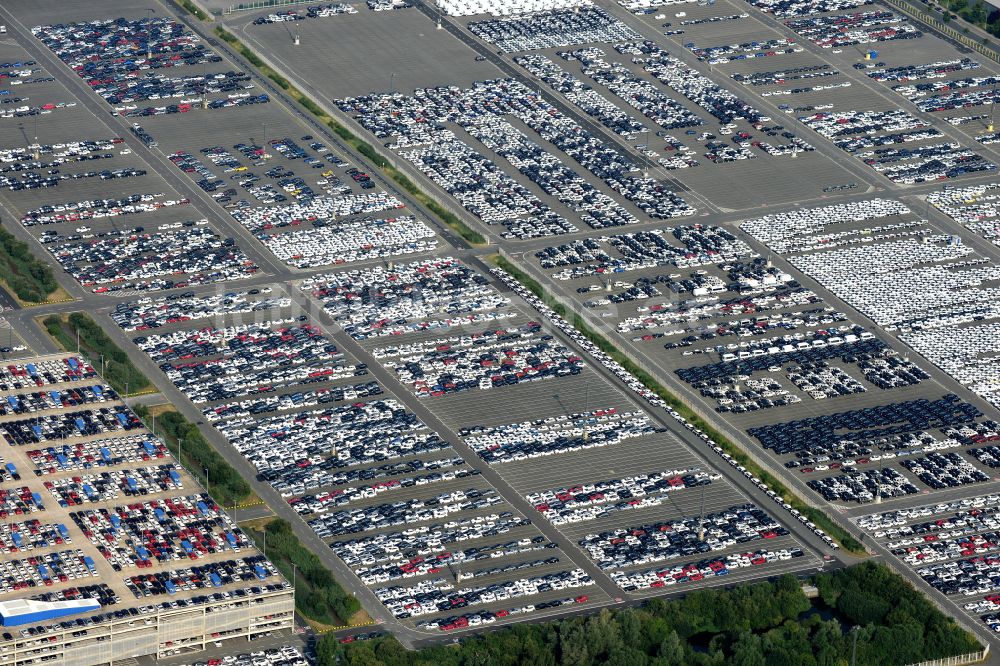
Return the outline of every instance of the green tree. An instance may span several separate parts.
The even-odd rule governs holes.
[[[730,663],[734,666],[765,666],[765,659],[761,637],[749,632],[743,632],[733,646]]]
[[[667,635],[660,643],[657,649],[657,656],[663,660],[662,663],[666,666],[680,666],[683,662],[685,654],[684,645],[681,640],[676,631],[671,630]]]

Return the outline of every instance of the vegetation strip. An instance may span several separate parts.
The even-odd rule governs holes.
[[[282,519],[273,519],[265,525],[266,539],[257,545],[267,549],[265,553],[289,581],[294,579],[296,590],[296,609],[303,617],[326,625],[345,626],[361,608],[359,601],[343,589],[318,557],[299,542],[288,522]]]
[[[439,645],[408,653],[392,636],[343,644],[334,635],[322,635],[317,647],[317,666],[502,666],[570,664],[580,666],[844,666],[850,663],[900,665],[982,652],[978,641],[885,565],[867,562],[834,572],[817,574],[809,581],[819,589],[819,597],[810,602],[797,579],[788,574],[774,581],[743,584],[729,589],[696,590],[682,598],[652,600],[640,607],[534,624],[525,623],[464,639],[457,645]]]
[[[196,425],[190,422],[176,410],[170,409],[154,416],[146,405],[139,404],[132,407],[135,412],[154,431],[163,438],[171,452],[185,468],[196,477],[223,507],[230,507],[246,501],[251,497],[252,491],[249,485],[242,477],[205,439]]]
[[[67,351],[74,352],[78,349],[102,375],[107,382],[121,395],[133,395],[149,391],[154,388],[152,383],[132,362],[124,351],[108,337],[98,324],[87,313],[75,312],[64,318],[58,315],[50,315],[43,320],[47,333]]]
[[[179,5],[186,11],[194,16],[201,21],[208,21],[210,17],[190,0],[180,0]]]
[[[787,502],[835,539],[845,550],[857,555],[868,554],[862,544],[824,512],[802,500],[779,480],[751,459],[748,454],[699,416],[690,408],[632,360],[610,341],[592,329],[578,313],[569,311],[563,304],[545,291],[539,283],[500,255],[493,255],[489,258],[494,264],[511,275],[572,325],[589,340],[619,363],[629,372],[689,421],[709,436],[711,440],[767,484]]]
[[[30,251],[26,243],[19,240],[5,229],[0,229],[0,275],[3,281],[14,293],[18,299],[27,303],[38,303],[46,301],[50,295],[58,289],[58,284],[55,279],[51,266],[35,257]]]
[[[484,246],[488,243],[485,237],[465,224],[459,217],[447,210],[431,197],[418,188],[407,176],[390,164],[389,160],[381,154],[370,144],[362,140],[324,111],[319,106],[263,61],[234,35],[221,27],[216,27],[215,31],[218,36],[232,46],[263,75],[271,80],[339,136],[355,150],[369,160],[461,237],[473,246]]]

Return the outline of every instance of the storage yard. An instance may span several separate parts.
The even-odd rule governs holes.
[[[0,43],[0,186],[5,228],[52,265],[71,300],[5,310],[11,332],[0,331],[8,378],[0,377],[0,432],[5,436],[0,507],[12,519],[0,529],[0,617],[8,600],[97,599],[111,615],[4,633],[0,666],[54,658],[81,665],[145,655],[205,661],[193,652],[292,627],[292,587],[93,370],[98,360],[55,351],[34,319],[85,309],[156,387],[149,401],[170,402],[248,482],[262,501],[363,605],[374,626],[329,628],[350,641],[390,632],[411,648],[495,627],[631,605],[652,597],[838,567],[856,559],[803,511],[817,506],[988,642],[1000,626],[993,515],[1000,492],[1000,390],[997,383],[997,173],[1000,144],[991,127],[998,63],[944,40],[893,6],[858,2],[510,3],[334,3],[220,13],[212,25],[157,3],[69,2],[57,19],[37,3],[14,0],[0,10],[11,31]],[[697,416],[750,455],[743,462],[620,364],[612,349],[685,402]],[[393,165],[384,171],[290,96],[290,85]],[[280,646],[245,663],[299,666],[302,655]],[[561,315],[496,262],[522,272],[567,308]],[[487,242],[466,243],[431,210],[446,210]],[[265,79],[216,27],[257,53],[277,75]],[[754,470],[762,469],[804,500],[797,508]],[[601,347],[571,324],[581,322],[609,342]]]
[[[0,539],[5,556],[0,608],[4,623],[1,663],[14,664],[55,659],[65,664],[90,664],[145,655],[166,656],[202,650],[208,642],[227,642],[292,628],[292,587],[256,549],[227,513],[174,460],[162,442],[150,433],[90,365],[76,356],[61,354],[5,366],[0,379],[0,429],[6,443],[0,487],[4,525]],[[36,614],[23,617],[11,611],[12,599],[36,602]],[[81,606],[60,612],[59,602]]]

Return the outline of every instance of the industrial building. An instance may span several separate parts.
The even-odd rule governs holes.
[[[0,525],[0,666],[50,663],[71,666],[88,666],[148,655],[162,657],[200,651],[215,642],[241,640],[293,628],[294,597],[291,586],[255,548],[246,535],[179,464],[87,362],[70,353],[0,366]]]

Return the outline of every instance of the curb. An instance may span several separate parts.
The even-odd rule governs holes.
[[[366,622],[329,627],[319,631],[316,631],[317,634],[324,634],[346,629],[368,626],[372,626],[377,623],[373,620]]]

